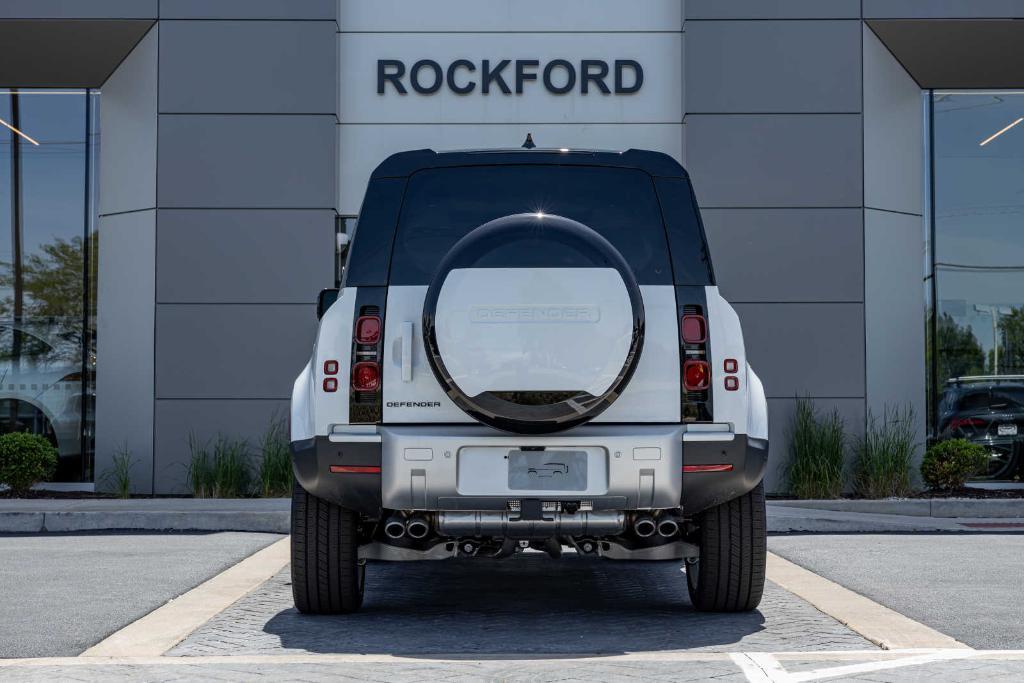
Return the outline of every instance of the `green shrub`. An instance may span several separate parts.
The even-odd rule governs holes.
[[[198,498],[231,498],[249,495],[252,480],[249,464],[249,444],[245,439],[230,438],[221,434],[214,439],[212,446],[207,442],[200,442],[193,433],[189,437],[190,459],[188,470],[188,482],[194,496]]]
[[[869,409],[864,436],[856,440],[855,449],[853,486],[856,493],[867,498],[902,497],[912,493],[911,468],[916,447],[915,411],[909,406],[891,409],[886,405],[880,422]]]
[[[106,490],[113,491],[119,498],[126,499],[131,496],[131,471],[137,461],[132,456],[129,447],[124,443],[115,453],[112,459],[112,466],[101,476],[101,482]]]
[[[921,469],[922,478],[929,488],[942,490],[963,488],[969,478],[985,470],[989,457],[988,451],[981,445],[962,439],[940,441],[927,450],[922,460]]]
[[[842,494],[844,459],[846,444],[845,426],[837,408],[823,418],[818,417],[810,398],[798,398],[790,436],[790,459],[787,470],[790,491],[799,498],[814,499],[837,498]]]
[[[58,461],[58,451],[47,439],[41,436],[23,432],[13,432],[0,436],[0,483],[7,485],[16,496],[24,495],[33,485],[46,480],[55,472]]]
[[[260,447],[261,457],[259,471],[259,475],[262,497],[286,497],[291,495],[293,484],[293,472],[289,444],[289,437],[286,424],[283,420],[274,417],[260,439]]]

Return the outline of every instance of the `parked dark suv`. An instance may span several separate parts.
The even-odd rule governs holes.
[[[989,466],[985,477],[994,480],[1009,480],[1021,475],[1022,455],[1024,451],[1024,376],[979,376],[950,379],[947,383],[939,405],[938,436],[939,440],[961,438],[986,446],[990,454]]]

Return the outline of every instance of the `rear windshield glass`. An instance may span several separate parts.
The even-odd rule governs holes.
[[[512,214],[541,212],[566,217],[587,225],[608,239],[624,256],[641,284],[672,284],[672,276],[665,229],[652,178],[645,172],[631,169],[578,166],[526,165],[522,166],[484,166],[429,169],[413,174],[407,186],[391,262],[390,285],[427,285],[439,264],[456,241],[475,228],[491,220]]]

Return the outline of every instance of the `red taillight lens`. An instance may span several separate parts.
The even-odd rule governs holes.
[[[323,370],[325,375],[336,375],[339,370],[339,365],[338,361],[334,360],[325,360],[323,366]]]
[[[703,361],[688,360],[684,363],[683,372],[683,376],[684,388],[688,391],[698,391],[707,389],[710,383],[710,371],[707,362]]]
[[[950,430],[984,427],[986,424],[985,420],[978,418],[954,418],[950,424]]]
[[[337,391],[338,387],[338,382],[336,378],[332,377],[324,378],[322,386],[325,392],[332,393]]]
[[[738,363],[736,359],[728,358],[724,360],[723,368],[725,372],[730,374],[734,374],[738,372]]]
[[[735,376],[726,376],[724,382],[724,386],[727,391],[737,391],[739,388],[739,378]]]
[[[353,366],[352,377],[352,388],[357,391],[376,391],[380,385],[380,370],[379,365],[375,362],[364,361],[357,363]]]
[[[357,320],[355,330],[355,335],[357,343],[362,344],[375,344],[379,341],[381,332],[381,319],[376,316],[360,316]]]
[[[683,315],[681,322],[681,331],[684,343],[693,344],[706,342],[706,322],[704,317],[700,315]]]

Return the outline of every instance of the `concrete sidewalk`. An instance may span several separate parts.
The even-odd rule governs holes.
[[[152,499],[52,499],[0,500],[0,533],[76,532],[110,530],[168,531],[238,531],[289,533],[290,500],[286,499],[214,499],[156,498]],[[967,517],[927,516],[920,512],[929,501],[773,501],[768,504],[769,533],[812,532],[826,533],[951,532],[1024,530],[1024,513],[1017,517],[1006,517],[1008,508],[1004,504],[1018,501],[992,500],[944,501],[957,504]],[[870,503],[877,503],[880,510],[891,504],[903,514],[887,514],[870,510]],[[856,509],[816,509],[814,505],[841,507],[848,504]]]
[[[56,499],[0,500],[0,533],[74,532],[108,530],[187,531],[235,531],[289,533],[290,499],[219,499],[155,498],[150,499]]]
[[[939,532],[1024,531],[1024,518],[1010,518],[997,515],[990,517],[975,516],[967,517],[933,517],[918,515],[887,514],[870,512],[824,510],[807,507],[797,507],[773,502],[768,504],[768,533],[902,533]],[[976,513],[984,513],[984,509],[977,509]]]

